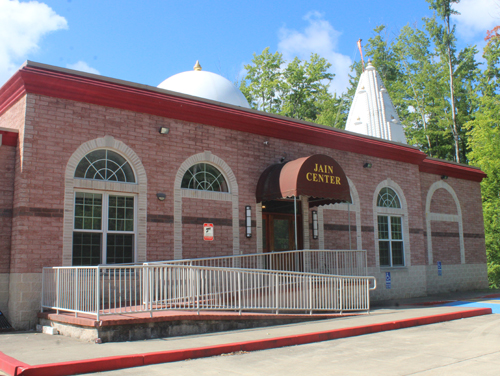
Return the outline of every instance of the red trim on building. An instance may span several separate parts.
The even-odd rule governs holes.
[[[14,132],[4,131],[0,130],[0,135],[2,135],[1,144],[1,145],[10,146],[17,146],[18,134],[19,133]]]
[[[155,115],[174,119],[203,124],[270,137],[319,146],[375,157],[420,165],[420,171],[475,181],[480,181],[486,176],[482,171],[469,167],[427,158],[425,154],[414,147],[370,137],[358,135],[333,128],[324,127],[309,123],[290,119],[285,117],[237,107],[166,91],[149,86],[76,72],[65,69],[28,62],[0,89],[0,115],[25,93],[30,93],[71,100]]]
[[[420,172],[435,174],[443,176],[451,177],[480,182],[487,176],[484,172],[477,168],[465,165],[457,164],[450,162],[430,158],[426,158],[420,165],[419,168]]]
[[[203,124],[271,137],[315,145],[409,163],[418,164],[427,156],[416,148],[401,144],[388,142],[374,138],[361,136],[332,128],[324,127],[305,122],[292,120],[282,116],[267,114],[259,111],[243,109],[206,100],[195,100],[194,98],[144,85],[139,85],[111,79],[101,79],[70,73],[63,70],[44,68],[33,63],[22,68],[0,89],[0,101],[13,103],[24,92],[89,103]],[[1,106],[0,113],[5,110],[10,106]]]

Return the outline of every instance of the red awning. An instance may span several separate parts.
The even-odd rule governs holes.
[[[286,163],[271,165],[263,172],[258,181],[256,195],[257,202],[267,201],[290,197],[298,197],[302,195],[309,196],[309,201],[310,207],[334,203],[347,202],[351,202],[349,186],[347,179],[344,172],[338,163],[331,157],[324,155],[314,155],[298,159]]]

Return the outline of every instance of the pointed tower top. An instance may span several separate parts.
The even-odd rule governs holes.
[[[195,65],[194,68],[195,71],[201,71],[202,69],[201,65],[200,65],[198,60],[197,60]]]
[[[395,108],[379,74],[369,59],[364,71],[361,75],[348,117],[345,130],[352,132],[407,144],[404,132]]]

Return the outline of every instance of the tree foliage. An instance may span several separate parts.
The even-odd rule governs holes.
[[[485,229],[485,237],[490,285],[496,288],[500,288],[500,89],[500,37],[490,39],[483,56],[487,62],[487,66],[480,82],[479,89],[482,94],[478,100],[479,106],[475,114],[475,118],[467,123],[470,150],[469,157],[471,162],[481,168],[488,176],[481,182],[482,190],[483,210]]]
[[[338,97],[329,93],[329,85],[334,76],[329,70],[331,64],[325,59],[316,54],[312,54],[309,60],[301,60],[297,57],[288,62],[284,61],[283,56],[279,52],[271,53],[268,46],[260,55],[254,54],[251,64],[245,65],[247,73],[239,85],[241,90],[253,108],[297,119],[315,122],[333,127],[335,123],[344,124],[347,111],[342,105],[342,97]],[[338,112],[341,108],[342,115]]]
[[[500,25],[489,31],[485,39],[488,43],[482,52],[487,65],[482,69],[476,58],[478,52],[475,46],[468,46],[462,49],[457,49],[457,36],[450,17],[456,13],[452,7],[460,0],[426,0],[434,13],[433,17],[424,18],[420,28],[417,24],[404,26],[399,32],[390,34],[384,25],[376,27],[365,48],[365,53],[371,60],[383,80],[403,124],[408,143],[417,146],[432,157],[476,165],[489,175],[482,182],[482,193],[489,278],[492,286],[500,288]],[[253,63],[246,66],[247,74],[240,87],[254,108],[316,123],[343,128],[363,69],[360,61],[353,63],[346,93],[339,94],[329,92],[328,85],[334,75],[329,73],[330,63],[314,53],[307,62],[296,58],[286,63],[279,52],[272,54],[267,47],[260,55],[254,55]]]

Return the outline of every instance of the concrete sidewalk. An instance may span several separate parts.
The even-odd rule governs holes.
[[[375,309],[368,315],[346,317],[295,324],[199,335],[130,342],[96,344],[83,342],[71,338],[34,333],[8,333],[0,334],[0,368],[8,375],[66,375],[90,372],[94,372],[211,356],[240,351],[253,351],[328,340],[446,321],[492,313],[490,308],[473,308],[457,305],[446,307],[429,305],[433,302],[428,299],[424,301],[402,301],[397,303],[397,308],[390,307]],[[470,299],[478,299],[480,294],[471,295]],[[454,299],[443,299],[444,302]]]

